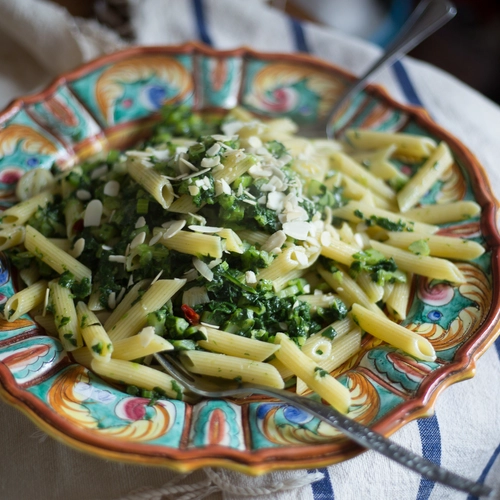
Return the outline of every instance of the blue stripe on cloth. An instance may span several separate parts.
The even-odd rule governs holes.
[[[204,9],[203,0],[192,0],[193,7],[195,15],[198,31],[198,36],[202,42],[208,45],[213,46],[212,40],[208,32],[205,18],[205,14]]]
[[[320,472],[324,474],[324,478],[311,484],[312,491],[314,500],[334,500],[335,496],[334,495],[333,489],[327,468],[316,469],[308,470],[308,473]]]
[[[497,353],[500,359],[500,335],[496,340],[494,344],[497,351]]]
[[[484,482],[491,468],[500,454],[500,444],[499,444],[495,451],[494,451],[487,464],[483,470],[478,480],[479,483],[484,484]],[[467,500],[479,500],[479,498],[475,496],[471,495],[467,496]]]
[[[422,453],[424,457],[439,465],[441,462],[441,438],[439,424],[436,415],[431,416],[433,417],[417,420],[422,446]],[[435,482],[422,477],[420,481],[419,488],[417,495],[416,500],[428,500],[434,487]]]
[[[396,61],[392,67],[395,74],[398,80],[402,90],[407,100],[410,104],[423,107],[422,101],[420,99],[410,79],[408,74],[401,61]]]
[[[292,17],[290,19],[290,23],[294,37],[296,51],[301,52],[308,53],[310,52],[305,35],[303,27],[300,21]]]

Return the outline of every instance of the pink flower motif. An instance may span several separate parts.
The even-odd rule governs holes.
[[[0,293],[0,304],[1,304],[5,303],[8,299],[8,297],[3,294]]]
[[[450,303],[454,296],[454,291],[453,287],[445,283],[438,283],[433,286],[430,286],[430,280],[426,278],[427,279],[420,279],[418,291],[418,296],[424,303],[435,306],[440,306]]]
[[[126,109],[130,108],[132,106],[133,102],[133,100],[129,98],[128,99],[124,99],[122,102],[122,106]]]
[[[115,412],[119,418],[126,420],[130,420],[134,421],[143,419],[146,414],[146,407],[150,400],[145,398],[134,397],[126,398],[119,402],[115,409]]]
[[[0,182],[9,185],[16,184],[20,177],[23,175],[24,171],[20,169],[16,168],[6,168],[0,172]]]

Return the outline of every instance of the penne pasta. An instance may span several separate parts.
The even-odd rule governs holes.
[[[411,232],[413,231],[432,234],[438,231],[439,227],[419,222],[413,221],[400,214],[387,211],[376,207],[372,207],[363,203],[355,201],[350,201],[344,206],[332,210],[332,215],[336,217],[356,223],[362,222],[368,220],[373,224],[381,227],[388,226],[392,223],[401,225],[403,230]]]
[[[150,280],[141,280],[134,285],[127,293],[123,298],[119,305],[115,308],[111,314],[104,323],[104,327],[107,331],[111,329],[116,323],[131,307],[135,301],[139,298],[141,291],[143,291],[150,285]]]
[[[268,363],[264,363],[260,362],[227,355],[197,351],[181,351],[180,358],[184,366],[193,373],[262,385],[278,388],[284,388],[284,383],[277,369]]]
[[[84,340],[86,345],[95,359],[106,362],[110,360],[111,354],[113,351],[113,345],[106,331],[95,315],[84,302],[78,302],[76,308],[78,319],[78,325],[79,331]]]
[[[317,363],[327,359],[331,356],[333,342],[347,333],[355,326],[349,316],[344,319],[333,323],[322,330],[310,336],[305,342],[301,349],[305,354]]]
[[[16,246],[24,242],[25,234],[25,228],[22,226],[8,226],[4,229],[0,229],[0,252],[5,250]]]
[[[400,211],[404,213],[416,205],[425,194],[453,163],[453,158],[451,152],[445,143],[441,142],[434,151],[425,163],[420,167],[416,173],[397,194],[397,198]]]
[[[78,327],[79,323],[77,318],[77,314],[70,289],[62,286],[56,281],[49,282],[50,296],[54,310],[54,319],[60,340],[67,352],[71,351],[83,346],[82,338]]]
[[[53,201],[53,197],[52,193],[48,191],[45,191],[37,195],[7,209],[0,216],[0,229],[6,229],[8,226],[15,225],[19,226],[25,224],[32,215],[36,212],[39,207],[44,208],[48,203]]]
[[[47,281],[41,280],[14,294],[5,302],[4,311],[4,317],[8,322],[12,322],[30,311],[45,300],[47,287]]]
[[[159,352],[175,349],[169,341],[154,333],[154,327],[144,327],[137,335],[113,342],[112,358],[127,360],[134,360]]]
[[[434,279],[439,279],[449,281],[453,283],[464,283],[465,279],[460,270],[452,263],[446,260],[434,257],[416,255],[408,251],[404,250],[372,240],[370,240],[371,247],[380,252],[388,258],[393,258],[399,268],[407,272],[411,272]]]
[[[422,241],[424,245],[428,249],[430,255],[449,259],[466,260],[472,260],[477,258],[482,255],[485,251],[484,247],[478,243],[474,241],[459,238],[436,235],[428,235],[420,233],[387,232],[389,238],[385,243],[399,248],[408,249],[411,245]]]
[[[174,198],[174,192],[170,181],[165,177],[150,167],[145,165],[145,160],[138,159],[133,157],[129,157],[127,165],[127,169],[130,176],[134,179],[165,209],[169,208]]]
[[[354,304],[351,313],[353,320],[359,325],[361,329],[403,351],[423,361],[434,361],[436,357],[434,349],[432,345],[428,340],[396,323],[392,322],[387,318],[375,314],[358,304]]]
[[[159,309],[185,284],[186,280],[176,279],[172,280],[157,280],[132,307],[122,315],[112,327],[108,331],[110,339],[116,341],[129,337],[137,333],[146,323],[148,313],[153,312]]]
[[[92,274],[91,270],[52,243],[39,232],[31,226],[26,226],[26,232],[25,243],[26,249],[32,253],[60,274],[66,271],[70,271],[78,281],[85,279],[91,280]]]
[[[427,158],[433,152],[436,147],[436,142],[430,138],[403,133],[389,133],[369,130],[357,129],[351,129],[346,131],[346,138],[355,148],[368,150],[386,147],[393,145],[397,146],[396,147],[395,153],[401,156],[419,159]]]
[[[481,208],[476,202],[470,201],[459,201],[451,203],[443,204],[426,205],[421,207],[409,209],[404,215],[416,221],[431,224],[443,224],[470,219],[477,216],[480,212]]]
[[[395,192],[386,184],[380,179],[376,177],[350,157],[343,153],[338,152],[330,155],[331,163],[331,167],[354,180],[379,196],[389,201],[393,201],[397,198]]]
[[[327,372],[331,372],[339,367],[353,356],[360,351],[361,347],[362,333],[360,328],[354,328],[346,334],[332,341],[331,352],[330,357],[318,361],[318,365]]]
[[[91,363],[91,369],[103,377],[107,378],[127,384],[134,385],[150,390],[161,389],[169,397],[173,399],[183,400],[184,388],[175,381],[170,375],[155,369],[129,361],[114,359],[107,361],[102,361],[94,358]]]
[[[169,238],[161,238],[159,242],[168,248],[183,253],[196,256],[202,255],[217,258],[222,257],[222,250],[221,237],[209,234],[196,233],[188,231],[181,231]]]
[[[386,301],[386,305],[391,315],[398,321],[406,319],[410,296],[412,279],[411,278],[411,274],[409,274],[405,283],[395,283],[392,291]]]
[[[361,304],[376,314],[383,315],[382,311],[376,304],[372,302],[358,284],[342,269],[338,268],[334,274],[321,267],[318,267],[318,272],[322,277],[335,291],[348,306],[357,303]]]
[[[328,402],[331,406],[344,413],[348,412],[351,401],[349,390],[324,370],[320,368],[317,364],[302,352],[295,343],[282,333],[276,335],[276,341],[280,344],[281,348],[276,352],[276,357],[298,377],[302,379],[307,386]]]
[[[207,334],[207,340],[201,340],[197,342],[199,346],[209,351],[256,361],[264,361],[275,353],[280,348],[277,345],[237,335],[203,325],[201,328]]]

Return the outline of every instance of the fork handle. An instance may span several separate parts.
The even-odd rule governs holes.
[[[294,406],[302,409],[314,416],[338,429],[345,435],[363,447],[371,449],[404,466],[420,474],[428,479],[476,496],[489,497],[493,491],[490,487],[467,479],[449,471],[397,444],[387,438],[339,412],[332,407],[294,394],[287,391],[260,386],[257,392],[253,385],[253,392],[263,393],[270,396],[274,396]]]
[[[382,67],[392,64],[401,58],[455,16],[456,10],[452,2],[447,0],[422,0],[417,6],[401,29],[398,35],[388,47],[385,52],[362,76],[346,89],[332,109],[327,119],[326,131],[329,138],[333,138],[333,128],[335,116],[347,100],[367,85],[366,84]]]

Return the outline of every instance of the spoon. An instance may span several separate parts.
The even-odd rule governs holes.
[[[326,126],[326,135],[330,140],[335,136],[335,121],[339,112],[345,107],[346,102],[363,89],[366,85],[381,69],[394,63],[399,60],[411,50],[444,25],[456,15],[456,9],[453,3],[447,0],[423,0],[417,6],[396,37],[389,45],[383,54],[364,74],[345,89],[330,112],[326,120],[308,124],[301,124],[299,134],[308,137],[322,137]]]

